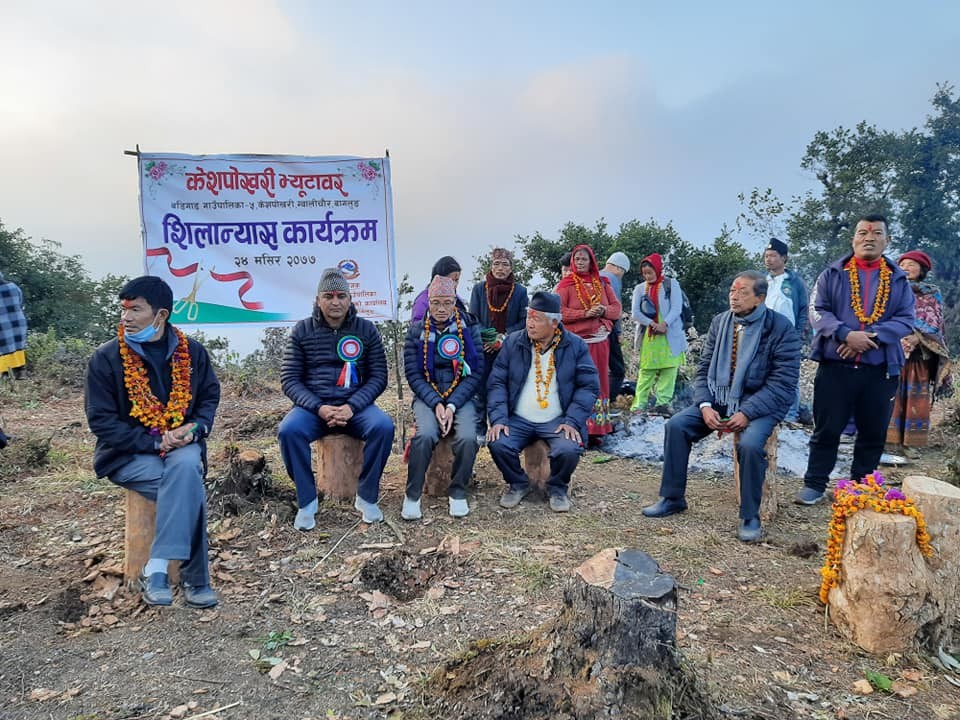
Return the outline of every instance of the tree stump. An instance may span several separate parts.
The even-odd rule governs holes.
[[[766,523],[774,519],[778,510],[778,502],[776,490],[776,483],[778,436],[779,426],[775,426],[765,445],[765,450],[767,457],[767,469],[763,483],[761,504],[759,513],[761,521]],[[734,433],[733,440],[733,469],[735,484],[735,498],[738,505],[740,501],[740,470],[737,450],[741,433]]]
[[[463,657],[446,664],[427,685],[427,693],[436,699],[429,705],[431,713],[444,718],[522,718],[529,720],[568,718],[626,717],[665,720],[673,718],[710,719],[717,717],[709,697],[676,650],[677,588],[673,578],[661,572],[656,562],[640,550],[606,549],[577,568],[564,591],[561,615],[525,639],[475,642]]]
[[[931,650],[935,650],[941,645],[954,649],[960,640],[960,628],[956,627],[960,619],[960,487],[925,476],[909,476],[904,480],[902,490],[907,497],[912,499],[924,516],[934,553],[932,557],[926,558],[928,589],[924,611],[921,616],[923,622],[921,640]]]
[[[426,474],[424,492],[427,496],[444,497],[448,495],[449,485],[451,480],[454,457],[452,448],[453,442],[452,436],[441,437],[435,448]]]
[[[156,506],[154,501],[149,500],[133,490],[125,490],[125,538],[124,561],[124,581],[130,586],[136,581],[143,567],[149,558],[151,546],[154,538],[156,517]],[[170,561],[168,568],[168,576],[171,583],[178,582],[180,561]]]
[[[548,443],[543,440],[536,440],[523,450],[523,463],[525,471],[531,482],[532,487],[545,495],[548,481],[551,475]]]
[[[341,500],[352,500],[356,495],[361,470],[363,463],[363,441],[341,433],[332,433],[316,441],[316,461],[315,472],[318,490],[322,497],[329,497]]]

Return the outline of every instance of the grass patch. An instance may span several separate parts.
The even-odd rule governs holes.
[[[812,606],[815,602],[811,591],[804,589],[794,589],[784,590],[776,588],[768,587],[759,590],[757,595],[769,605],[776,608],[783,609]]]

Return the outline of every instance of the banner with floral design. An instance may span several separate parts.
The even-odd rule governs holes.
[[[139,154],[140,197],[145,273],[165,279],[174,290],[174,324],[231,323],[286,324],[310,315],[322,269],[339,266],[350,285],[352,298],[360,315],[376,321],[396,319],[395,252],[389,158],[238,155]]]

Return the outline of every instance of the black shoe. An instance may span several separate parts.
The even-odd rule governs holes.
[[[657,502],[642,509],[643,516],[654,518],[665,517],[682,512],[687,509],[687,504],[683,498],[677,499],[666,498],[660,497]]]
[[[756,517],[746,520],[741,519],[737,534],[739,540],[746,543],[754,543],[760,541],[762,534],[762,526],[759,518]]]

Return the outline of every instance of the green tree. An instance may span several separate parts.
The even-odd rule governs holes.
[[[0,223],[0,268],[8,279],[18,284],[24,294],[24,309],[30,330],[42,332],[53,329],[58,338],[74,338],[97,342],[103,341],[112,335],[118,321],[117,292],[127,278],[110,274],[98,282],[90,277],[79,256],[63,255],[59,243],[45,239],[38,242],[26,236],[22,229],[9,231]]]

